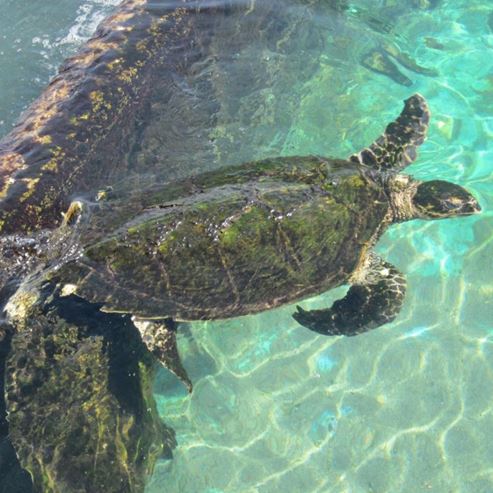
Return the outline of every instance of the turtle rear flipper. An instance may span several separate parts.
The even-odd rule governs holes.
[[[132,321],[139,331],[144,343],[152,354],[170,371],[177,376],[191,394],[193,388],[192,383],[185,369],[182,364],[177,348],[176,333],[176,324],[172,319],[152,320],[146,320],[133,317]]]
[[[368,147],[353,155],[349,159],[354,162],[380,170],[390,169],[399,170],[405,167],[414,161],[417,155],[416,148],[424,142],[429,124],[430,114],[426,100],[419,94],[415,94],[405,101],[404,109],[396,120],[387,125],[385,132]]]
[[[330,309],[312,310],[307,311],[298,306],[298,311],[292,314],[296,321],[309,329],[324,335],[343,335],[352,336],[380,326],[393,320],[399,312],[405,296],[406,284],[404,277],[393,265],[383,261],[377,256],[372,254],[369,260],[368,270],[364,278],[359,282],[352,285],[345,297],[340,300],[335,301]]]

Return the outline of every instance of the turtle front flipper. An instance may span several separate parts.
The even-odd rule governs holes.
[[[307,311],[298,306],[293,316],[298,323],[314,331],[324,335],[340,335],[353,336],[380,326],[393,320],[399,312],[405,296],[406,284],[404,277],[393,265],[384,261],[374,254],[370,254],[365,273],[362,279],[352,285],[345,297],[340,300],[335,301],[330,309],[312,310]]]
[[[176,333],[176,323],[170,318],[159,320],[146,320],[133,317],[132,321],[139,331],[143,341],[149,350],[164,366],[181,380],[189,392],[192,393],[193,385],[185,369],[182,364],[177,348]]]
[[[405,167],[414,161],[417,155],[416,148],[424,142],[429,124],[430,112],[425,99],[419,94],[415,94],[404,101],[404,108],[398,118],[387,126],[384,133],[368,147],[353,155],[349,159],[354,162],[380,170],[388,169],[399,170]]]

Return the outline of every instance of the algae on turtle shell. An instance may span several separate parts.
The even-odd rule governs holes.
[[[161,184],[144,192],[145,206],[140,196],[126,196],[94,208],[77,205],[78,217],[67,214],[65,224],[56,232],[62,241],[54,244],[41,269],[29,275],[5,306],[7,318],[17,330],[16,339],[29,322],[30,311],[75,294],[105,311],[130,314],[150,352],[185,383],[191,391],[192,385],[178,356],[174,321],[221,319],[258,312],[329,290],[344,283],[352,284],[347,294],[327,309],[306,311],[299,307],[293,316],[299,323],[316,332],[328,335],[355,335],[392,321],[399,313],[406,291],[405,278],[396,268],[371,251],[384,230],[393,223],[415,219],[436,219],[474,214],[481,209],[471,194],[458,185],[438,180],[422,182],[399,172],[417,158],[416,148],[424,141],[429,121],[429,109],[423,97],[417,94],[405,101],[404,110],[376,141],[347,160],[310,156],[273,158],[200,174],[178,182]]]
[[[424,141],[429,121],[429,109],[423,97],[417,94],[405,100],[404,110],[375,142],[347,160],[310,156],[297,156],[272,158],[200,174],[179,182],[159,184],[139,196],[129,196],[103,204],[81,225],[82,233],[75,259],[69,258],[47,277],[54,284],[91,302],[101,304],[103,310],[132,314],[139,322],[171,318],[176,321],[220,319],[255,313],[326,291],[345,283],[353,285],[347,295],[330,308],[309,313],[301,309],[293,316],[298,322],[319,333],[333,335],[354,335],[391,321],[397,316],[405,295],[405,279],[395,268],[371,252],[377,240],[392,223],[416,219],[435,219],[473,214],[481,210],[476,199],[461,186],[438,180],[422,182],[399,172],[416,159],[418,146]],[[146,345],[154,352],[157,328]],[[177,361],[171,371],[184,373]],[[164,336],[170,331],[164,326],[160,329]]]

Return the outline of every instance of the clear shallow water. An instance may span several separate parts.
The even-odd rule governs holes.
[[[291,318],[292,306],[257,315],[228,321],[191,324],[181,329],[180,350],[196,388],[190,398],[172,376],[163,370],[156,381],[155,394],[162,417],[177,431],[178,447],[173,461],[159,463],[146,491],[183,493],[366,492],[493,492],[493,350],[492,217],[493,185],[491,179],[493,116],[493,34],[487,22],[492,7],[485,1],[443,1],[433,10],[420,9],[411,2],[353,2],[351,10],[341,15],[324,8],[308,16],[301,3],[290,2],[288,15],[300,18],[299,30],[289,45],[254,43],[231,51],[222,66],[205,61],[192,77],[176,78],[177,96],[170,106],[178,113],[185,103],[201,109],[199,82],[211,76],[221,107],[208,131],[211,144],[200,156],[210,167],[275,154],[319,154],[343,157],[370,143],[401,110],[401,101],[417,90],[427,98],[433,114],[429,136],[415,164],[405,170],[422,179],[440,177],[465,185],[479,197],[485,212],[474,218],[429,222],[415,221],[393,227],[379,242],[378,251],[407,274],[408,290],[405,306],[396,322],[355,338],[324,338],[299,327]],[[0,50],[11,68],[0,76],[0,119],[8,126],[21,108],[38,93],[59,62],[70,53],[114,2],[74,2],[64,11],[50,1],[41,20],[28,3],[4,1],[6,32]],[[439,71],[433,78],[400,68],[414,83],[407,88],[358,64],[366,50],[392,42],[422,65]],[[325,306],[345,292],[343,288],[303,303],[304,308]],[[177,163],[190,157],[178,143],[172,150]],[[240,84],[254,67],[257,74],[249,85]],[[16,39],[22,39],[22,52],[15,51]],[[175,132],[186,126],[177,119]],[[33,38],[48,39],[46,46]]]
[[[55,75],[57,68],[66,57],[74,52],[79,45],[93,33],[98,23],[110,12],[112,7],[119,4],[119,0],[69,0],[61,3],[53,1],[39,2],[33,8],[33,2],[26,0],[0,0],[0,7],[2,14],[0,22],[0,61],[2,68],[2,74],[0,78],[0,137],[7,133],[23,109],[40,93],[51,77]]]

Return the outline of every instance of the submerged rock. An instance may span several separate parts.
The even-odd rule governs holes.
[[[34,307],[26,325],[17,333],[12,342],[11,354],[6,363],[6,400],[9,411],[9,436],[21,463],[32,474],[35,491],[50,492],[92,492],[121,493],[142,491],[145,481],[158,457],[169,456],[175,444],[174,433],[160,421],[152,394],[152,383],[156,364],[146,350],[128,318],[102,313],[95,307],[71,297],[58,306],[46,306],[43,311]]]

